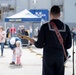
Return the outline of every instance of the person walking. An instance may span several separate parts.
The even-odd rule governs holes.
[[[60,34],[63,39],[63,43],[66,53],[68,48],[69,49],[71,47],[72,43],[71,35],[70,31],[69,26],[65,24],[61,21],[59,20],[60,16],[60,10],[59,6],[55,5],[50,9],[50,21],[42,25],[40,29],[37,41],[36,41],[33,39],[30,40],[31,44],[33,44],[38,48],[43,48],[43,65],[42,72],[43,70],[42,75],[64,75],[65,71],[64,73],[65,66],[64,68],[64,53],[63,48],[57,36],[55,31],[56,29],[56,28],[54,29],[53,25],[50,23],[53,22],[55,24]]]
[[[5,32],[3,27],[1,25],[0,27],[0,39],[1,51],[1,56],[3,56],[4,51],[4,47],[6,36],[6,32]]]

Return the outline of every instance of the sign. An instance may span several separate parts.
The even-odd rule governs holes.
[[[37,16],[41,18],[45,21],[48,21],[48,15],[49,11],[46,9],[31,9],[30,12]]]
[[[21,22],[21,19],[9,19],[10,22]]]

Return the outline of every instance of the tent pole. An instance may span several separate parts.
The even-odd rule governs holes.
[[[12,27],[14,27],[14,23],[13,22]]]
[[[4,28],[6,32],[6,21],[4,25],[5,25]]]

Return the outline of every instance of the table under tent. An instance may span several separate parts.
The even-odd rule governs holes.
[[[6,29],[7,25],[8,27],[7,22],[11,22],[12,23],[12,27],[14,27],[14,23],[19,23],[26,22],[30,22],[32,25],[33,27],[33,23],[36,22],[40,23],[41,22],[41,18],[40,18],[37,16],[33,14],[29,11],[26,9],[22,11],[11,16],[5,18],[5,31]],[[20,39],[22,40],[22,45],[29,45],[29,41],[24,39]],[[33,29],[33,31],[34,31],[34,30]],[[29,35],[28,34],[28,36],[29,36]]]

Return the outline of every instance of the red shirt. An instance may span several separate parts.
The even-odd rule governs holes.
[[[11,27],[10,30],[11,33],[15,33],[16,32],[16,28],[15,27]]]

